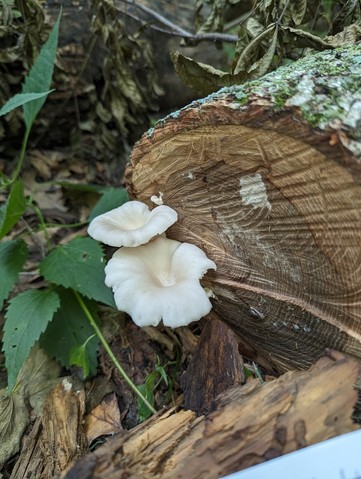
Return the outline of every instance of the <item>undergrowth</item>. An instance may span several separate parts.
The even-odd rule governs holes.
[[[21,370],[33,347],[37,343],[51,357],[55,357],[66,368],[75,365],[81,368],[84,378],[96,375],[98,347],[101,343],[119,372],[137,395],[141,420],[155,412],[153,390],[156,385],[151,374],[145,384],[138,387],[131,381],[118,361],[102,333],[98,312],[100,304],[115,308],[112,291],[104,285],[105,254],[99,243],[88,237],[76,237],[64,244],[55,244],[51,241],[46,221],[41,211],[32,197],[25,194],[22,173],[27,146],[32,126],[48,95],[52,92],[50,88],[56,57],[59,30],[60,14],[47,40],[23,83],[21,92],[10,99],[0,110],[0,116],[5,115],[16,108],[22,107],[25,126],[25,133],[14,171],[8,176],[2,173],[0,177],[0,188],[8,198],[0,208],[0,268],[1,272],[0,293],[0,309],[7,303],[3,336],[3,350],[8,378],[8,395],[14,393],[20,386],[19,378]],[[30,208],[34,211],[38,219],[38,229],[47,237],[47,252],[37,265],[40,279],[35,286],[9,298],[18,281],[29,254],[25,234],[34,234],[33,230],[19,234],[13,228]],[[95,187],[101,198],[90,213],[88,221],[100,214],[124,203],[128,199],[125,188]],[[159,363],[156,367],[156,375],[167,381],[164,368]]]

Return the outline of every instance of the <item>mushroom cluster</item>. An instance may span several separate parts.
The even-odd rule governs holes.
[[[138,326],[157,326],[162,319],[164,326],[176,328],[198,320],[210,312],[212,305],[206,292],[200,284],[200,280],[209,269],[216,269],[215,263],[197,246],[172,240],[165,236],[165,231],[178,220],[177,213],[171,208],[162,204],[150,210],[146,204],[138,201],[129,201],[121,206],[93,219],[89,225],[88,232],[91,237],[108,245],[119,248],[105,267],[105,284],[112,288],[117,308],[129,314]]]

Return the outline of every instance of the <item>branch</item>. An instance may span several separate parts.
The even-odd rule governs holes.
[[[167,27],[167,29],[151,25],[150,28],[161,31],[170,35],[179,36],[185,40],[187,44],[203,41],[221,41],[229,43],[236,43],[238,39],[236,35],[225,34],[216,32],[194,33],[188,31],[178,26],[162,15],[149,8],[144,5],[136,3],[134,0],[121,0],[122,2],[139,10],[148,15],[165,27]],[[140,18],[126,11],[125,14],[140,22],[142,21]]]

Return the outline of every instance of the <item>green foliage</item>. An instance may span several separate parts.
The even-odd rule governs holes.
[[[97,369],[91,371],[90,359],[89,358],[89,353],[87,349],[88,344],[94,339],[96,338],[96,334],[91,335],[93,336],[88,337],[84,343],[79,346],[75,347],[70,350],[69,357],[69,361],[70,365],[76,365],[82,368],[84,378],[87,378],[88,376],[95,375]]]
[[[161,382],[163,381],[168,388],[170,383],[168,377],[168,375],[165,369],[168,365],[175,363],[169,361],[164,367],[160,363],[159,358],[157,358],[157,363],[154,371],[147,376],[144,383],[138,386],[138,389],[151,405],[154,407],[155,403],[155,399],[154,392]],[[142,422],[149,418],[153,413],[145,403],[138,397],[138,418],[140,422]]]
[[[38,56],[25,80],[22,90],[23,94],[44,93],[49,91],[55,63],[58,40],[59,26],[61,14],[60,13],[47,41],[43,46]],[[30,102],[23,103],[24,119],[28,131],[30,129],[36,117],[43,105],[46,99],[46,94]]]
[[[56,358],[66,367],[76,365],[82,368],[84,378],[96,374],[98,345],[100,341],[120,373],[142,401],[148,404],[149,411],[156,412],[131,381],[113,354],[98,325],[96,300],[114,308],[114,300],[111,290],[105,286],[104,254],[100,245],[91,238],[76,238],[60,246],[52,244],[45,219],[39,206],[32,198],[26,200],[21,174],[31,128],[49,93],[56,59],[60,19],[60,15],[24,81],[21,93],[14,96],[0,109],[0,117],[21,106],[26,128],[15,170],[10,177],[0,172],[0,187],[8,193],[7,199],[0,209],[0,239],[7,235],[25,212],[27,206],[35,211],[50,252],[40,263],[41,285],[47,282],[49,287],[42,289],[31,289],[22,292],[9,301],[3,333],[3,348],[8,376],[8,389],[13,397],[22,390],[19,372],[35,343],[39,342],[49,355]],[[122,130],[126,130],[126,124],[135,122],[132,116],[125,117],[124,112],[132,101],[139,104],[142,113],[150,106],[146,97],[142,95],[142,87],[131,81],[129,66],[131,62],[122,62],[125,57],[129,60],[129,49],[123,50],[119,45],[118,36],[107,30],[109,24],[104,24],[98,19],[98,28],[105,37],[111,53],[105,66],[106,94],[113,94],[114,79],[113,66],[118,65],[117,78],[122,89],[124,81],[129,88],[120,90],[131,94],[126,99],[117,94],[112,99],[113,110],[112,115]],[[0,264],[2,276],[0,287],[0,302],[2,307],[14,285],[27,258],[27,248],[23,239],[0,243]],[[83,185],[77,189],[101,194],[100,200],[91,213],[91,218],[128,201],[127,190],[87,185]],[[13,0],[1,0],[7,7],[2,19],[5,23],[15,16]],[[21,9],[21,15],[28,19],[33,18],[28,9],[29,3],[33,3],[36,9],[37,2],[25,2]],[[23,417],[13,435],[16,441],[22,433],[25,422]],[[12,400],[7,396],[3,403],[6,414],[11,408]],[[101,2],[98,9],[109,14]],[[33,233],[31,226],[27,225],[28,230]],[[9,422],[3,421],[6,429]],[[115,24],[119,26],[120,22],[116,19]],[[103,114],[108,115],[104,108]],[[3,56],[0,61],[5,61]]]
[[[24,106],[26,103],[41,99],[45,97],[54,90],[44,91],[46,92],[36,93],[23,93],[17,94],[8,101],[0,110],[0,117],[8,113],[16,108],[20,106]]]
[[[57,292],[60,299],[60,306],[54,315],[53,319],[41,337],[40,342],[41,347],[52,357],[57,358],[65,368],[75,364],[83,368],[83,376],[88,377],[96,374],[97,364],[97,354],[99,345],[99,341],[94,337],[94,331],[73,292],[69,289],[57,288]],[[97,309],[95,303],[89,301],[85,301],[94,318],[96,318]]]
[[[91,212],[89,216],[89,222],[97,216],[113,209],[120,206],[129,200],[128,196],[127,191],[124,187],[123,189],[117,188],[107,188],[103,193],[101,197],[96,205]]]
[[[25,291],[11,300],[6,315],[6,320],[4,328],[3,345],[3,350],[6,358],[5,363],[8,373],[8,390],[11,391],[14,387],[16,378],[20,370],[32,347],[39,338],[53,318],[55,311],[59,308],[60,302],[59,297],[56,292],[49,289],[43,290],[31,290]]]
[[[0,311],[3,307],[4,300],[6,300],[13,286],[16,282],[27,257],[28,250],[26,243],[21,239],[16,240],[11,240],[0,244],[0,269],[1,273],[0,290]]]
[[[11,229],[17,222],[21,217],[25,211],[26,207],[26,200],[24,194],[24,188],[22,180],[18,180],[12,187],[9,195],[5,203],[0,209],[0,239],[2,239]]]
[[[110,306],[114,306],[114,300],[111,290],[105,286],[104,281],[105,277],[104,268],[105,263],[103,250],[99,244],[94,240],[90,238],[76,238],[66,244],[55,247],[49,254],[40,264],[40,271],[48,281],[66,288],[72,288],[87,297],[104,303]]]
[[[89,298],[95,299],[111,306],[114,304],[112,293],[104,284],[104,256],[100,244],[89,238],[77,238],[66,245],[55,247],[40,265],[40,269],[50,284],[49,288],[25,291],[16,296],[9,302],[3,336],[3,348],[8,376],[8,390],[13,388],[19,371],[34,344],[41,338],[41,342],[51,356],[57,357],[67,368],[74,362],[83,368],[85,377],[96,372],[98,342],[94,337],[94,330],[82,308],[71,289],[78,291]],[[26,130],[17,166],[12,178],[6,178],[3,174],[2,183],[3,187],[10,188],[6,202],[0,207],[0,239],[7,235],[25,212],[27,204],[36,209],[36,205],[25,199],[23,181],[18,178],[21,170],[31,126],[44,103],[48,94],[55,64],[60,20],[60,14],[54,27],[25,79],[21,93],[14,96],[0,109],[0,117],[20,106],[23,107]],[[0,302],[2,307],[16,281],[27,257],[27,245],[22,239],[6,241],[0,245],[0,265],[2,277],[0,288]],[[87,310],[96,317],[95,303],[86,301]],[[118,197],[120,202],[127,200],[122,189]],[[116,196],[115,190],[108,195],[108,202]],[[45,220],[40,218],[42,227],[46,228]],[[53,290],[51,284],[63,286]]]

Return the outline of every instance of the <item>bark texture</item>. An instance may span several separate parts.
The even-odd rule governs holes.
[[[217,272],[206,275],[204,283],[214,291],[214,310],[239,334],[244,355],[280,372],[293,368],[306,368],[329,347],[361,358],[361,158],[360,110],[354,106],[359,95],[361,69],[357,48],[350,47],[342,50],[319,53],[243,86],[226,88],[167,117],[145,135],[133,150],[126,177],[132,196],[151,205],[149,198],[162,192],[164,203],[177,210],[179,220],[169,231],[170,238],[199,245],[217,265]]]
[[[340,434],[354,430],[356,426],[352,423],[351,416],[357,395],[353,385],[359,372],[359,364],[335,353],[323,358],[308,372],[289,372],[278,379],[262,384],[256,379],[243,386],[234,386],[220,396],[217,402],[218,409],[206,417],[196,417],[195,412],[182,410],[177,412],[173,409],[157,415],[128,433],[123,433],[92,453],[79,460],[62,475],[62,479],[120,479],[124,478],[171,479],[215,479]]]
[[[12,471],[10,479],[33,478],[51,479],[65,469],[72,461],[88,452],[88,447],[84,431],[83,422],[85,410],[85,399],[84,390],[76,388],[65,378],[62,384],[55,387],[46,400],[41,418],[37,419],[29,435],[24,438],[21,453]]]
[[[184,394],[184,408],[190,409],[198,414],[207,414],[216,408],[215,400],[217,396],[235,384],[240,384],[245,382],[245,378],[243,372],[243,362],[238,350],[238,346],[233,333],[227,325],[218,319],[212,311],[207,317],[207,321],[199,339],[196,350],[186,371],[181,378],[181,383]]]

